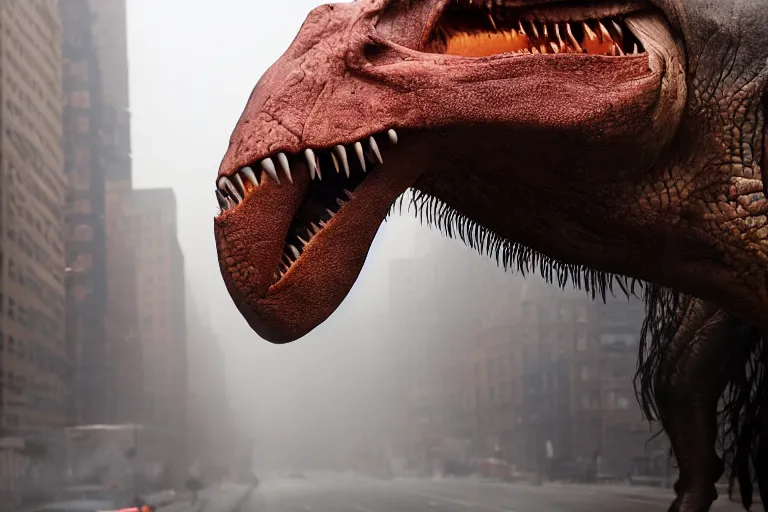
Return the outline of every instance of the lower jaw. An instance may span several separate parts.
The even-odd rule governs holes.
[[[236,279],[222,267],[225,282],[238,308],[253,330],[266,340],[273,343],[288,343],[304,336],[331,316],[349,293],[366,260],[368,252],[379,227],[388,213],[393,202],[417,180],[422,167],[417,145],[402,142],[397,149],[385,155],[386,161],[357,187],[352,197],[304,249],[303,253],[284,276],[262,294],[251,293],[252,284]],[[215,228],[217,241],[223,240],[226,235],[218,223]],[[259,261],[249,261],[252,267],[258,266]],[[266,270],[259,275],[270,275]]]

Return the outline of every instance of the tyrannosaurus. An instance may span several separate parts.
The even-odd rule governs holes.
[[[310,13],[289,49],[259,80],[232,135],[215,183],[220,212],[213,222],[221,272],[235,304],[256,332],[273,343],[287,343],[305,335],[331,315],[352,288],[379,226],[406,189],[414,190],[413,202],[426,220],[511,267],[536,268],[548,279],[603,294],[616,283],[626,292],[638,281],[642,286],[647,308],[636,385],[647,415],[658,418],[670,439],[680,471],[672,511],[708,511],[717,494],[714,485],[728,466],[739,483],[744,505],[750,507],[753,481],[768,499],[768,402],[764,347],[768,332],[768,216],[764,99],[768,76],[768,0],[363,0],[319,7]]]

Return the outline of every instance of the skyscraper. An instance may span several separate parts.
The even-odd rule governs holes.
[[[0,68],[2,72],[0,83],[0,243],[0,387],[0,426],[3,435],[33,436],[65,423],[70,374],[66,354],[64,334],[65,310],[65,251],[63,206],[67,195],[62,144],[62,106],[61,23],[55,2],[40,0],[0,0]]]
[[[93,49],[99,65],[102,101],[98,120],[101,137],[101,165],[104,176],[105,202],[107,297],[105,327],[114,392],[114,422],[135,422],[141,417],[144,399],[141,386],[135,384],[143,380],[142,347],[138,340],[138,333],[135,255],[130,236],[130,214],[132,207],[132,163],[131,156],[126,11],[126,0],[77,0],[88,4],[91,12]]]
[[[144,189],[133,191],[133,213],[130,219],[132,243],[136,251],[137,294],[141,299],[138,303],[139,339],[143,352],[144,412],[145,423],[169,434],[169,445],[171,449],[170,465],[174,471],[179,471],[187,463],[185,446],[188,423],[188,371],[184,269],[184,260],[177,236],[177,216],[175,195],[172,189]]]
[[[105,318],[107,302],[104,160],[104,148],[101,142],[102,94],[100,65],[92,38],[92,14],[87,0],[61,0],[59,6],[63,28],[63,52],[64,135],[65,167],[68,180],[68,190],[66,206],[66,239],[67,309],[66,336],[68,351],[74,367],[74,391],[69,406],[70,421],[74,423],[108,423],[114,417],[115,389],[110,362],[110,350],[107,343]]]

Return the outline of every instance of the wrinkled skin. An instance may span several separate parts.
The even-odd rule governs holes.
[[[722,466],[713,449],[714,404],[726,384],[716,377],[707,391],[699,391],[700,379],[728,354],[728,327],[740,322],[768,332],[768,175],[764,161],[764,108],[768,55],[768,0],[651,0],[654,14],[630,16],[630,27],[648,53],[618,57],[591,55],[496,55],[488,57],[448,56],[428,51],[429,30],[442,13],[443,0],[371,0],[318,7],[310,14],[289,49],[259,81],[235,130],[219,171],[219,178],[282,151],[292,153],[350,143],[395,128],[401,140],[384,151],[384,163],[355,190],[351,200],[312,240],[290,270],[275,283],[273,277],[290,223],[311,181],[305,165],[295,169],[293,185],[266,183],[239,205],[217,216],[214,227],[222,274],[235,303],[254,330],[270,342],[285,343],[304,336],[333,313],[356,280],[377,229],[395,199],[409,187],[424,192],[501,239],[530,247],[553,260],[656,283],[691,296],[700,314],[687,313],[674,345],[697,344],[659,374],[659,407],[681,469],[673,511],[708,511]],[[517,0],[516,5],[538,5],[544,2]],[[698,428],[700,435],[677,435]],[[692,410],[675,414],[682,403]]]

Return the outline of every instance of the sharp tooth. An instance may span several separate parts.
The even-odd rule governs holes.
[[[316,171],[316,161],[314,153],[311,149],[306,149],[304,153],[305,158],[310,172],[311,179],[314,179]]]
[[[595,33],[589,26],[586,22],[582,22],[583,26],[585,32],[589,38],[589,39],[593,41],[597,39],[597,35]]]
[[[231,197],[227,197],[227,201],[230,209],[234,208],[237,204],[235,202]]]
[[[234,176],[235,182],[238,186],[238,192],[239,190],[244,197],[245,189],[244,184],[241,177],[239,173],[236,173]]]
[[[566,27],[567,35],[570,42],[579,53],[583,52],[583,51],[577,40],[574,36],[569,22],[568,24],[567,22]]]
[[[261,165],[262,169],[266,172],[271,179],[278,184],[281,184],[278,176],[276,170],[273,160],[271,158],[267,158],[261,161]]]
[[[611,23],[619,37],[623,37],[623,33],[622,29],[618,23],[614,20],[612,20]]]
[[[336,201],[339,206],[339,207],[343,207],[346,203],[346,202],[339,198],[337,198]]]
[[[347,198],[351,198],[352,196],[352,192],[347,189],[343,189],[343,191],[347,197]]]
[[[315,158],[315,167],[318,179],[318,180],[322,180],[322,177],[320,163],[319,159],[316,155]]]
[[[560,30],[559,25],[558,23],[555,23],[554,28],[555,26],[555,31],[558,42],[562,42],[562,38],[560,34]]]
[[[533,21],[529,23],[531,24],[531,25],[534,38],[539,38],[539,33],[535,21]]]
[[[633,54],[638,54],[638,47],[637,43],[634,43]]]
[[[392,144],[397,144],[398,142],[398,136],[395,130],[393,129],[389,129],[387,133],[389,139]]]
[[[331,219],[335,214],[334,212],[329,209],[326,209],[326,212],[330,215]]]
[[[522,24],[522,21],[519,20],[519,31],[525,36],[527,36],[527,33],[526,33],[524,28]]]
[[[550,46],[552,47],[554,53],[559,53],[560,49],[559,49],[558,45],[553,42],[550,42]]]
[[[226,191],[232,196],[234,196],[238,203],[242,201],[242,197],[228,177],[222,177],[218,183],[219,188],[223,190],[226,188]]]
[[[216,197],[219,205],[223,210],[227,210],[228,208],[227,202],[225,198],[221,192],[218,189],[214,192],[216,192]]]
[[[348,178],[350,177],[350,171],[346,149],[343,145],[338,145],[334,147],[334,150],[339,159],[344,169],[345,173]]]
[[[299,258],[300,254],[299,250],[294,246],[292,245],[288,245],[289,250],[291,251],[295,258]]]
[[[605,41],[607,39],[608,41],[612,41],[610,34],[606,28],[602,23],[603,22],[598,22],[598,24],[601,36],[601,41]]]
[[[535,54],[539,54],[540,53],[538,49],[534,47],[531,48],[531,53]]]
[[[618,44],[615,44],[614,48],[619,52],[617,53],[621,56],[624,56],[625,54],[621,48]]]
[[[309,243],[300,237],[298,235],[297,237],[302,244],[302,248],[305,247]]]
[[[257,179],[253,170],[251,167],[244,167],[241,171],[245,176],[252,184],[254,188],[259,186]]]
[[[326,226],[326,222],[322,220],[321,220],[317,223],[321,226],[319,227],[324,227]],[[329,211],[328,209],[327,211]]]
[[[543,35],[546,39],[547,38],[549,37],[548,32],[548,25],[545,23],[543,23]]]
[[[361,164],[362,169],[364,172],[367,170],[362,145],[359,141],[354,144],[354,148],[357,156]]]
[[[492,15],[489,11],[489,13],[487,13],[492,26],[493,26],[494,31],[496,31],[498,30]]]
[[[278,161],[283,171],[291,184],[293,183],[290,168],[289,162],[287,157],[283,152],[277,154]]]
[[[313,229],[315,234],[319,232],[320,231],[320,227],[316,224],[314,222],[310,224],[312,228]]]
[[[338,160],[336,156],[333,152],[330,153],[332,160],[332,162],[337,173],[340,173],[340,168]]]
[[[380,152],[379,148],[373,136],[372,135],[369,139],[369,141],[370,147],[380,164],[383,164],[383,159]]]

